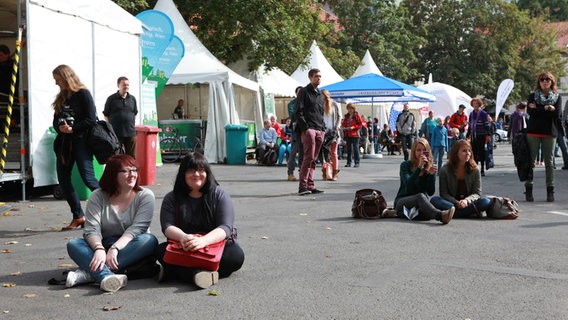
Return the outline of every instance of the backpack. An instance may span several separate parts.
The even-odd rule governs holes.
[[[105,164],[106,162],[112,155],[124,152],[121,144],[113,129],[111,124],[103,120],[97,120],[96,125],[91,128],[87,136],[87,142],[90,149],[91,149],[99,164]]]
[[[271,148],[269,148],[264,154],[262,160],[261,158],[261,163],[267,165],[267,166],[271,166],[275,164],[278,160],[278,154],[275,149]]]

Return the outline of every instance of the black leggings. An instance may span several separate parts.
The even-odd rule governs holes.
[[[486,135],[482,135],[480,136],[476,136],[471,142],[473,155],[476,162],[481,164],[481,168],[482,172],[484,170],[485,158],[485,143]]]
[[[245,256],[244,252],[238,243],[233,243],[231,240],[227,241],[222,255],[218,272],[220,278],[227,277],[235,271],[239,270],[243,264]],[[168,264],[162,260],[166,250],[167,242],[159,244],[155,251],[156,259],[165,267],[165,279],[178,279],[184,282],[193,283],[193,278],[195,274],[201,270],[192,268]]]

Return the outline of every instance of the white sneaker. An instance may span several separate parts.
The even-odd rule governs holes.
[[[82,284],[90,283],[94,282],[94,280],[90,274],[86,271],[81,269],[77,269],[76,271],[69,271],[66,280],[66,287],[69,288]]]
[[[107,276],[101,281],[100,288],[101,290],[109,292],[114,292],[118,291],[122,287],[126,286],[127,282],[127,276],[123,274],[114,274],[112,275]]]
[[[219,278],[219,276],[218,272],[204,271],[200,271],[195,274],[194,279],[194,284],[200,288],[205,289],[217,283]]]

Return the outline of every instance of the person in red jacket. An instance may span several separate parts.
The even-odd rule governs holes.
[[[348,113],[344,117],[342,123],[342,127],[344,135],[346,142],[347,162],[345,167],[351,167],[352,157],[354,161],[354,167],[359,167],[360,158],[359,147],[359,132],[362,127],[362,119],[356,111],[355,105],[350,102],[347,106]]]
[[[458,110],[451,116],[450,121],[449,123],[451,128],[457,128],[459,131],[459,135],[458,139],[465,139],[466,128],[468,124],[468,120],[467,116],[464,111],[465,111],[466,106],[462,104],[460,104]]]

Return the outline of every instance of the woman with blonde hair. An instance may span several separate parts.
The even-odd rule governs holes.
[[[60,91],[57,95],[52,105],[54,109],[53,127],[58,133],[54,143],[54,150],[56,154],[56,164],[58,180],[73,215],[73,221],[62,230],[70,230],[85,226],[84,212],[81,207],[80,200],[71,182],[71,174],[75,162],[81,177],[86,186],[92,191],[100,187],[94,174],[93,159],[93,153],[87,144],[87,137],[90,129],[96,125],[96,108],[91,94],[76,74],[72,68],[66,65],[60,65],[53,70],[52,74],[56,84],[60,87]]]
[[[447,210],[455,205],[455,218],[482,217],[482,212],[487,210],[491,206],[491,201],[489,198],[482,196],[481,176],[477,165],[472,156],[473,152],[470,142],[466,140],[458,140],[452,147],[448,156],[448,162],[440,169],[439,180],[439,192],[440,196],[436,196],[431,199],[431,203],[437,208],[441,210]]]
[[[555,78],[550,72],[542,72],[537,77],[535,91],[528,96],[527,103],[527,111],[530,116],[527,125],[527,139],[531,153],[531,163],[534,167],[534,162],[539,151],[541,149],[545,165],[546,186],[547,194],[547,202],[554,202],[554,182],[553,155],[559,128],[557,128],[557,122],[562,104],[562,99],[558,93]],[[534,201],[533,192],[533,179],[525,181],[525,189],[526,201],[530,202]]]
[[[326,126],[326,130],[324,138],[324,142],[322,147],[323,157],[324,160],[330,158],[332,169],[332,181],[336,181],[339,173],[338,154],[338,146],[339,134],[341,127],[341,112],[338,104],[331,98],[328,90],[323,89],[321,91],[324,96],[324,114],[323,118]],[[324,180],[326,178],[324,173]]]
[[[428,196],[432,196],[435,191],[435,184],[437,168],[433,161],[428,141],[424,138],[417,138],[412,145],[409,159],[402,162],[400,166],[400,186],[394,202],[394,209],[399,217],[406,218],[404,210],[410,210],[413,208],[418,208],[418,215],[415,219],[422,220],[428,220],[435,219],[440,221],[444,224],[448,224],[453,217],[455,207],[453,206],[445,210],[439,210],[430,203]],[[391,213],[387,211],[387,216]]]

